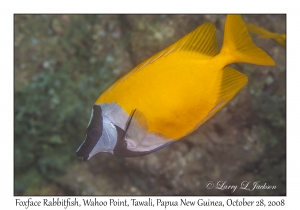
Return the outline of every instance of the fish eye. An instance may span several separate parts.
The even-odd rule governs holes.
[[[101,130],[98,128],[93,128],[90,130],[88,130],[87,134],[90,138],[95,139],[99,139],[101,135]]]

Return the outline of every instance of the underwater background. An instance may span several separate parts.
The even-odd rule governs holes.
[[[238,93],[234,99],[207,122],[191,134],[163,149],[143,157],[123,158],[104,153],[99,153],[86,162],[77,158],[75,152],[84,139],[92,107],[98,97],[110,84],[144,60],[166,47],[205,22],[212,22],[216,25],[219,47],[222,47],[223,29],[226,15],[181,15],[14,15],[14,195],[286,195],[286,49],[269,39],[262,39],[252,36],[255,43],[269,54],[277,64],[273,67],[252,65],[242,63],[230,65],[249,77],[248,84]],[[286,33],[286,15],[241,15],[245,22],[254,24],[276,33]],[[254,182],[264,185],[276,186],[276,189],[235,190],[206,189],[209,181],[215,184],[235,185],[239,187],[243,181],[248,181],[251,189]]]

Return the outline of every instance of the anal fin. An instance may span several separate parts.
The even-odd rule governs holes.
[[[219,91],[219,97],[215,105],[205,118],[200,121],[197,125],[195,129],[202,125],[204,123],[208,120],[222,108],[236,95],[243,86],[247,84],[248,79],[247,76],[234,69],[230,67],[226,67],[222,70],[223,72],[221,85]]]

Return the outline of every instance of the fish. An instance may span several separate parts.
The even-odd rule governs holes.
[[[275,62],[267,53],[254,44],[241,15],[226,15],[223,44],[219,51],[216,33],[216,27],[212,22],[204,23],[174,43],[142,62],[111,85],[99,96],[92,108],[91,118],[86,131],[86,138],[76,152],[77,157],[85,161],[100,152],[105,152],[122,157],[137,157],[149,154],[166,147],[194,131],[214,115],[231,100],[248,81],[247,76],[227,65],[238,62],[269,66],[274,66]]]
[[[260,35],[258,38],[269,38],[273,40],[279,44],[281,46],[285,48],[286,48],[286,34],[281,34],[273,32],[271,32],[263,28],[257,26],[251,23],[250,22],[247,26],[249,32],[252,33]]]

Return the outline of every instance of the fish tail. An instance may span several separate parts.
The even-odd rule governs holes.
[[[248,32],[247,27],[241,17],[241,15],[227,15],[225,26],[223,46],[221,50],[220,54],[225,56],[228,64],[237,62],[241,62],[260,65],[268,65],[272,66],[276,64],[273,59],[264,51],[255,44],[254,43],[249,33]]]

